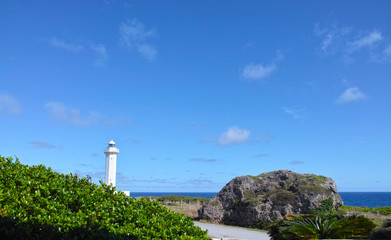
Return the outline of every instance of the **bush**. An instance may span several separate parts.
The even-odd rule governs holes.
[[[16,159],[0,157],[0,236],[6,236],[1,239],[208,239],[205,232],[195,226],[190,218],[175,213],[162,206],[159,202],[146,199],[136,199],[125,196],[122,192],[115,193],[115,188],[106,185],[101,182],[100,186],[93,184],[89,178],[80,178],[76,175],[69,174],[65,175],[56,173],[42,165],[30,167],[22,164]]]
[[[369,238],[372,239],[391,239],[391,219],[386,219],[383,223],[381,228],[378,228],[372,231]]]
[[[335,213],[336,211],[335,212],[333,204],[333,200],[331,197],[327,199],[322,201],[320,206],[317,208],[311,209],[311,213],[317,215],[321,215]]]
[[[353,216],[345,217],[338,215],[326,215],[322,216],[310,215],[302,215],[300,216],[294,216],[289,219],[284,220],[272,223],[268,227],[268,232],[272,240],[280,240],[313,239],[363,239],[367,238],[370,232],[374,229],[375,225],[371,220],[362,216]]]

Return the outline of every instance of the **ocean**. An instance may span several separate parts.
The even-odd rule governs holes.
[[[346,206],[372,207],[378,207],[391,206],[391,192],[339,192],[340,195],[343,201]],[[217,194],[216,192],[131,192],[130,195],[131,197],[154,196],[175,195],[187,196],[198,197],[210,198]]]

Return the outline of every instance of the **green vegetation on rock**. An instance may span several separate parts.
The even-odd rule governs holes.
[[[308,176],[308,181],[313,181],[321,183],[325,183],[327,179],[327,177],[319,175],[312,174],[309,178]]]
[[[0,236],[4,239],[118,239],[208,239],[205,232],[195,226],[190,218],[177,214],[162,206],[159,202],[144,198],[136,199],[125,196],[122,192],[115,192],[115,188],[104,184],[98,185],[91,183],[90,178],[80,178],[76,175],[69,174],[65,175],[54,172],[42,165],[30,167],[22,164],[16,159],[0,157]]]
[[[296,194],[290,191],[282,189],[277,190],[273,191],[272,191],[268,193],[268,195],[272,200],[275,205],[282,206],[286,205],[295,201],[297,201],[297,199]]]
[[[311,213],[317,215],[321,215],[333,213],[336,213],[333,206],[333,200],[332,198],[328,198],[328,199],[322,201],[320,206],[317,208],[311,209]]]

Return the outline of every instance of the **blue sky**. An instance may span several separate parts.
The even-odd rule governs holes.
[[[91,176],[94,182],[104,178],[105,158],[103,151],[112,138],[119,149],[117,189],[138,192],[219,191],[233,176],[254,175],[280,169],[288,169],[302,173],[313,173],[331,177],[336,181],[339,191],[391,191],[391,139],[391,27],[391,1],[120,1],[6,1],[0,2],[0,155],[19,157],[22,163],[32,165],[43,164],[63,173],[71,172]]]

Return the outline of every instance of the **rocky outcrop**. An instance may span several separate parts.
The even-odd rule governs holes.
[[[333,179],[312,174],[301,174],[286,170],[272,171],[274,172],[263,173],[257,176],[243,176],[237,177],[232,180],[215,196],[199,209],[199,215],[201,219],[209,221],[231,225],[244,226],[254,226],[277,220],[281,220],[287,214],[309,214],[311,210],[320,206],[322,201],[331,198],[335,209],[343,204],[342,200],[337,191],[336,185]]]

